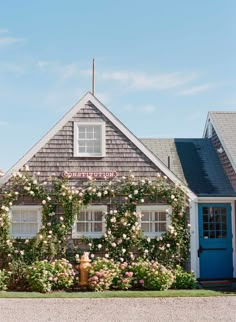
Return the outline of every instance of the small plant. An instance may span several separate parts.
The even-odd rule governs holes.
[[[130,269],[130,265],[126,262],[122,263],[121,262],[119,266],[118,267],[117,274],[113,279],[112,284],[112,288],[123,290],[127,290],[131,288],[132,288],[133,280],[133,273]]]
[[[7,287],[9,279],[9,274],[8,272],[4,270],[0,270],[0,291],[6,291],[8,287]]]
[[[102,291],[110,289],[112,285],[113,281],[114,278],[119,275],[119,269],[117,264],[112,260],[111,260],[104,258],[97,258],[92,264],[92,266],[89,272],[89,287],[94,290],[97,291]]]
[[[52,265],[46,260],[42,260],[44,261],[38,261],[32,264],[28,269],[27,275],[27,279],[29,283],[32,290],[33,291],[45,293],[51,291],[52,287],[53,276],[53,272]]]
[[[52,271],[53,275],[52,282],[52,289],[66,289],[73,285],[74,281],[75,272],[72,267],[68,260],[64,259],[60,259],[62,260],[56,260],[51,264],[52,266]]]
[[[162,265],[155,261],[150,261],[141,259],[136,262],[132,263],[132,270],[134,274],[134,285],[137,287],[142,287],[146,289],[159,290],[165,290],[169,288],[172,284],[174,280],[174,276],[171,271],[166,268]]]
[[[173,285],[172,283],[172,288],[177,289],[192,289],[196,288],[197,284],[197,282],[194,273],[190,272],[185,272],[182,268],[181,266],[177,266],[176,270],[174,271],[175,279]]]
[[[59,290],[60,289],[65,289],[69,287],[73,284],[74,280],[74,276],[75,274],[71,264],[65,259],[57,260],[51,263],[46,260],[34,262],[32,266],[28,268],[27,279],[33,292],[34,291],[45,293],[55,289]]]

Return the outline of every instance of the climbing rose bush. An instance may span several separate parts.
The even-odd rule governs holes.
[[[56,274],[51,264],[59,258],[63,258],[70,252],[68,238],[75,218],[79,218],[81,209],[91,204],[109,204],[108,211],[105,215],[106,230],[103,236],[97,239],[83,239],[88,246],[91,253],[91,258],[95,258],[95,252],[104,253],[105,259],[114,260],[111,269],[107,266],[112,265],[103,261],[100,268],[95,266],[94,275],[90,276],[90,287],[96,290],[108,289],[112,287],[120,289],[128,289],[135,281],[144,287],[157,289],[162,287],[157,284],[166,284],[162,281],[151,284],[150,279],[140,277],[135,279],[135,271],[131,271],[130,264],[134,262],[139,255],[145,262],[162,264],[169,269],[175,269],[177,265],[184,265],[189,255],[189,242],[190,234],[185,212],[188,202],[182,188],[169,182],[167,178],[159,174],[151,180],[147,179],[137,179],[131,174],[127,177],[123,177],[115,180],[99,183],[91,178],[81,187],[72,186],[72,182],[66,179],[51,177],[41,183],[39,174],[31,174],[27,168],[14,174],[7,184],[1,188],[0,195],[0,269],[5,268],[10,271],[14,264],[24,262],[29,267],[27,274],[32,289],[44,292],[53,289],[59,289],[63,287],[69,287],[70,283],[68,276],[64,276],[67,281],[58,282],[63,277]],[[10,208],[26,195],[42,206],[42,227],[36,236],[29,240],[18,240],[10,236]],[[150,204],[164,204],[171,208],[170,224],[166,232],[156,238],[149,238],[145,236],[141,229],[142,214],[136,210],[139,205]],[[55,211],[59,207],[63,209],[63,215],[58,216]],[[164,271],[159,267],[159,278]]]

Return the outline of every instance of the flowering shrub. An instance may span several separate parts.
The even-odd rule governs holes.
[[[9,273],[8,272],[4,270],[0,270],[0,291],[6,291],[8,287],[9,275]]]
[[[109,260],[105,258],[97,258],[92,264],[92,266],[89,272],[89,287],[94,290],[97,291],[101,291],[110,289],[112,285],[113,280],[119,273],[118,265],[112,260]]]
[[[32,291],[41,292],[43,293],[51,291],[52,288],[53,272],[51,264],[46,260],[42,261],[39,261],[34,263],[28,268],[26,276]]]
[[[174,272],[175,279],[173,284],[172,287],[172,288],[179,289],[192,289],[196,288],[197,284],[197,282],[194,273],[190,272],[186,272],[179,266],[178,265],[176,269]]]
[[[130,265],[126,262],[119,264],[117,273],[118,273],[113,279],[112,284],[112,288],[118,289],[125,290],[132,288],[133,280],[133,273],[130,269]]]
[[[96,291],[102,291],[114,288],[119,289],[126,290],[135,287],[156,290],[165,290],[171,287],[174,281],[174,276],[171,271],[154,261],[143,260],[139,259],[138,261],[130,263],[125,262],[121,263],[117,263],[112,260],[98,258],[92,263],[92,267],[89,273],[89,284],[90,288]]]
[[[169,288],[172,284],[174,280],[174,276],[171,271],[166,268],[162,265],[161,265],[157,262],[153,261],[143,260],[140,259],[139,261],[132,263],[131,268],[133,272],[134,276],[134,285],[138,287],[142,287],[146,289],[161,290],[165,290]]]
[[[60,260],[55,260],[55,261],[51,263],[52,267],[53,278],[52,279],[52,289],[66,289],[72,286],[74,282],[75,272],[73,269],[71,264],[66,259],[62,259]]]
[[[44,293],[49,292],[54,289],[65,289],[69,287],[73,284],[74,280],[74,276],[75,274],[71,264],[65,259],[57,260],[51,263],[46,260],[34,262],[33,265],[28,268],[26,277],[32,290],[32,291],[36,291]]]

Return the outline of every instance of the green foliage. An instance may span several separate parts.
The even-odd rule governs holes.
[[[27,279],[31,288],[32,291],[40,292],[44,293],[46,292],[50,292],[52,288],[53,272],[51,264],[46,260],[42,261],[38,261],[32,264],[27,270]]]
[[[49,292],[52,290],[60,290],[69,288],[74,282],[74,278],[75,274],[71,264],[65,259],[57,260],[51,263],[46,260],[34,262],[27,270],[26,277],[32,291],[43,292],[41,293]]]
[[[31,265],[27,272],[27,277],[32,289],[45,292],[51,289],[66,287],[70,284],[69,280],[60,282],[51,264],[69,254],[67,240],[70,229],[81,209],[94,202],[109,204],[109,211],[106,215],[106,232],[100,239],[85,239],[90,248],[92,258],[95,252],[104,251],[106,258],[97,262],[96,274],[92,276],[90,286],[96,290],[101,290],[113,287],[121,289],[129,289],[134,280],[134,271],[130,271],[130,263],[134,262],[137,256],[143,257],[145,263],[157,262],[170,269],[175,269],[177,265],[183,265],[188,257],[190,236],[185,211],[187,204],[187,200],[182,188],[171,183],[164,177],[158,174],[154,180],[136,180],[133,175],[116,180],[99,184],[94,180],[90,179],[83,187],[73,187],[68,180],[50,177],[46,182],[39,182],[37,175],[31,175],[26,168],[20,172],[13,175],[8,184],[1,188],[0,195],[0,268],[6,268],[12,272],[11,284],[21,288],[25,280],[24,267]],[[9,213],[10,208],[21,196],[29,196],[34,199],[36,204],[41,204],[43,212],[41,229],[35,237],[29,240],[19,240],[9,237],[10,222]],[[141,214],[136,211],[136,206],[152,203],[170,205],[172,210],[171,222],[167,232],[156,238],[146,238],[140,228],[140,222]],[[170,278],[168,274],[160,274],[164,269],[158,266],[159,271],[149,278],[138,278],[145,281],[145,287],[157,289],[165,288]],[[55,211],[58,206],[63,208],[64,216],[58,216]],[[57,279],[57,283],[52,282],[53,277]],[[112,268],[108,267],[111,263],[113,259]],[[82,251],[78,249],[78,254]]]
[[[9,276],[9,272],[8,272],[5,270],[0,270],[0,291],[6,291],[8,287]]]
[[[133,271],[134,277],[134,284],[138,287],[142,287],[146,289],[161,290],[165,290],[169,288],[172,284],[174,280],[174,276],[171,271],[166,268],[162,265],[161,266],[158,262],[140,259],[136,262],[133,262],[131,268],[132,273]]]
[[[169,288],[172,284],[174,280],[174,276],[171,271],[154,261],[151,262],[147,260],[138,259],[140,260],[131,263],[125,262],[123,263],[115,262],[112,260],[98,258],[92,263],[92,267],[89,273],[89,284],[90,288],[96,291],[102,291],[114,288],[117,289],[126,290],[135,287],[154,290],[165,290]]]
[[[118,266],[113,260],[109,260],[105,258],[97,258],[92,264],[92,266],[89,272],[89,285],[90,289],[97,291],[102,291],[107,290],[111,288],[113,279],[119,274]]]
[[[23,259],[24,258],[18,258],[13,260],[9,263],[9,267],[8,269],[10,276],[8,286],[9,290],[16,290],[20,291],[24,290],[28,290],[29,288],[28,282],[26,276],[27,265]]]
[[[52,267],[53,278],[52,283],[52,289],[55,290],[60,290],[67,289],[73,285],[75,276],[75,272],[71,264],[65,259],[61,259],[59,260],[55,260],[55,261],[51,263]]]
[[[172,288],[177,289],[195,289],[197,286],[197,282],[194,273],[190,272],[186,272],[179,266],[178,265],[174,272],[175,279],[173,284],[172,287]]]

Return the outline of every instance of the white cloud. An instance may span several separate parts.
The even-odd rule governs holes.
[[[6,62],[0,62],[0,69],[1,73],[6,73],[23,74],[25,71],[25,66],[19,64]]]
[[[157,109],[157,107],[151,104],[138,105],[128,104],[123,107],[123,110],[126,112],[132,113],[135,112],[147,114],[151,114],[155,112]]]
[[[51,72],[55,74],[59,77],[60,77],[60,80],[65,80],[70,79],[78,75],[79,73],[79,68],[77,64],[76,63],[66,64],[61,64],[55,61],[40,61],[36,62],[36,66],[42,71],[45,72]]]
[[[148,113],[150,114],[156,111],[156,107],[154,105],[148,104],[146,105],[144,105],[140,107],[140,111],[145,112],[143,113]]]
[[[12,37],[0,37],[0,46],[10,45],[16,43],[18,43],[24,41],[24,39]]]
[[[103,104],[105,105],[110,103],[111,99],[111,94],[107,92],[96,92],[96,87],[95,90],[95,95],[102,103]]]
[[[191,88],[186,89],[179,92],[178,95],[185,96],[190,96],[203,92],[205,92],[215,87],[215,85],[210,83],[205,84],[201,85],[191,87]]]
[[[198,77],[196,73],[180,73],[182,72],[165,73],[156,75],[152,75],[145,73],[125,71],[119,71],[117,72],[105,73],[101,73],[99,76],[104,80],[111,80],[115,81],[120,82],[127,86],[131,89],[140,90],[157,90],[161,91],[170,89],[175,88],[190,82]]]
[[[0,34],[3,33],[8,33],[8,29],[4,28],[0,28]]]
[[[23,42],[24,40],[23,38],[19,38],[10,36],[7,34],[9,33],[8,29],[4,28],[0,28],[0,46],[5,46],[10,45],[16,43]]]
[[[8,126],[10,124],[8,122],[0,120],[0,124],[1,128],[3,126]]]

